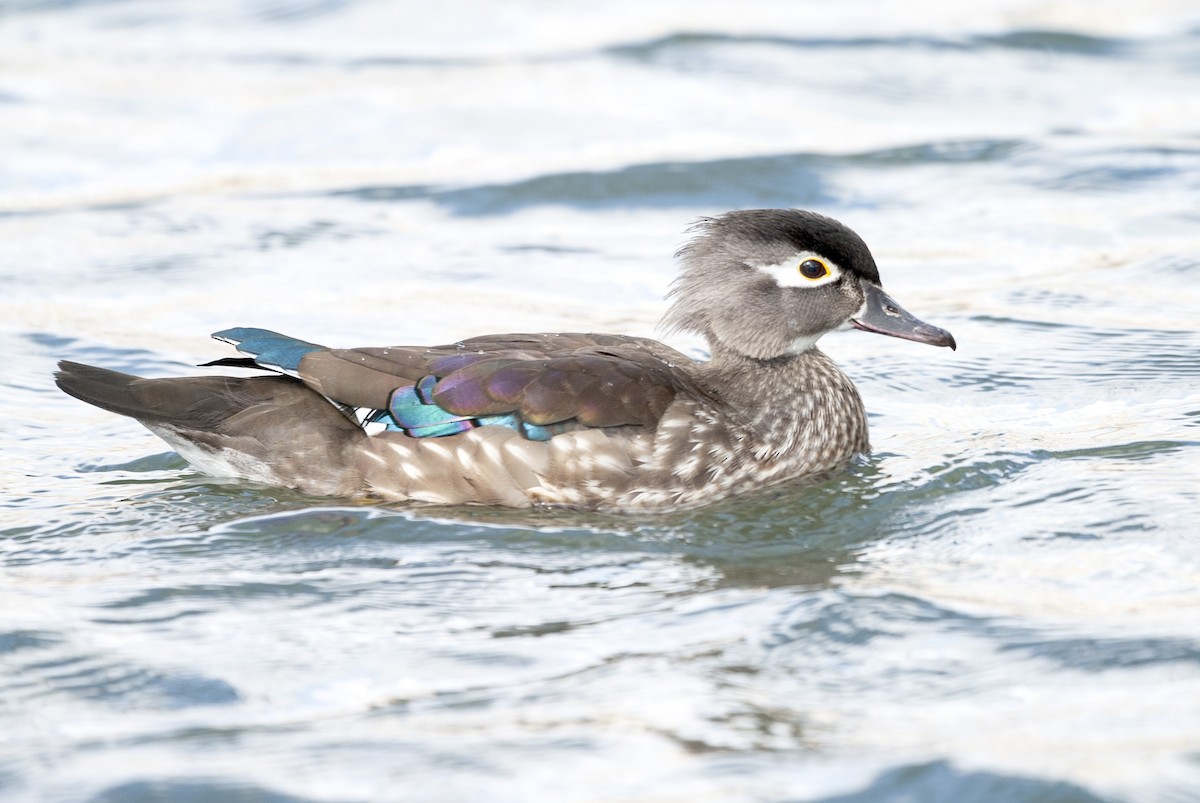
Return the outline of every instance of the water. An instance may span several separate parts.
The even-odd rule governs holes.
[[[126,2],[9,2],[0,7],[0,482],[0,799],[19,801],[335,801],[402,800],[1183,801],[1200,799],[1200,355],[1200,11],[1190,2],[984,2],[943,10],[883,2],[602,4],[462,3],[451,9],[369,2]],[[51,385],[53,362],[64,357],[162,377],[228,353],[206,333],[235,325],[265,326],[338,346],[444,341],[489,331],[591,329],[652,335],[686,225],[701,214],[771,204],[810,207],[844,219],[873,245],[887,289],[912,312],[955,333],[958,353],[857,333],[831,335],[822,344],[857,381],[871,413],[875,454],[840,475],[683,513],[644,517],[363,506],[197,475],[137,425],[76,403]]]

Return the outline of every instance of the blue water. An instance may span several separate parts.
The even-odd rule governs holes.
[[[0,670],[0,799],[18,801],[1171,801],[1200,800],[1200,159],[1200,10],[1191,2],[985,2],[916,12],[891,2],[568,4],[466,2],[446,9],[399,3],[93,1],[0,4]],[[686,512],[649,517],[359,505],[198,474],[137,424],[80,404],[52,386],[53,363],[66,358],[157,377],[199,372],[195,365],[230,353],[206,335],[231,326],[262,326],[337,346],[437,343],[494,331],[598,330],[653,335],[687,225],[702,215],[755,205],[809,207],[845,220],[873,246],[887,290],[915,314],[956,334],[957,353],[849,331],[821,343],[857,382],[870,413],[874,454],[839,475]]]

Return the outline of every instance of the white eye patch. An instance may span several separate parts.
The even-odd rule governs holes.
[[[842,270],[836,263],[826,257],[811,251],[805,251],[792,255],[779,263],[770,265],[746,263],[751,267],[772,277],[780,287],[813,288],[832,283],[841,278]],[[817,278],[809,278],[804,275],[804,264],[812,261],[825,268]],[[807,268],[815,271],[811,265]]]

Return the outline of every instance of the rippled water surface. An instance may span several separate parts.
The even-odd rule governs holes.
[[[462,3],[438,11],[428,4],[309,0],[17,2],[0,3],[0,798],[17,801],[680,801],[1200,801],[1200,12],[1193,2],[991,0],[942,8],[869,0],[840,3]],[[806,206],[845,220],[873,246],[887,288],[911,311],[956,333],[957,353],[850,331],[821,343],[857,381],[870,411],[874,454],[842,474],[693,511],[652,517],[356,505],[197,474],[140,426],[73,401],[52,386],[53,363],[63,357],[153,376],[179,375],[228,352],[206,334],[233,325],[264,326],[336,346],[439,342],[496,330],[653,331],[687,225],[701,215],[748,206]]]

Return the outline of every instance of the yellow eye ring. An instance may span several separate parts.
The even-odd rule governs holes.
[[[803,277],[810,280],[818,280],[826,277],[830,275],[830,271],[827,265],[823,261],[813,258],[809,258],[800,263],[798,270]]]

